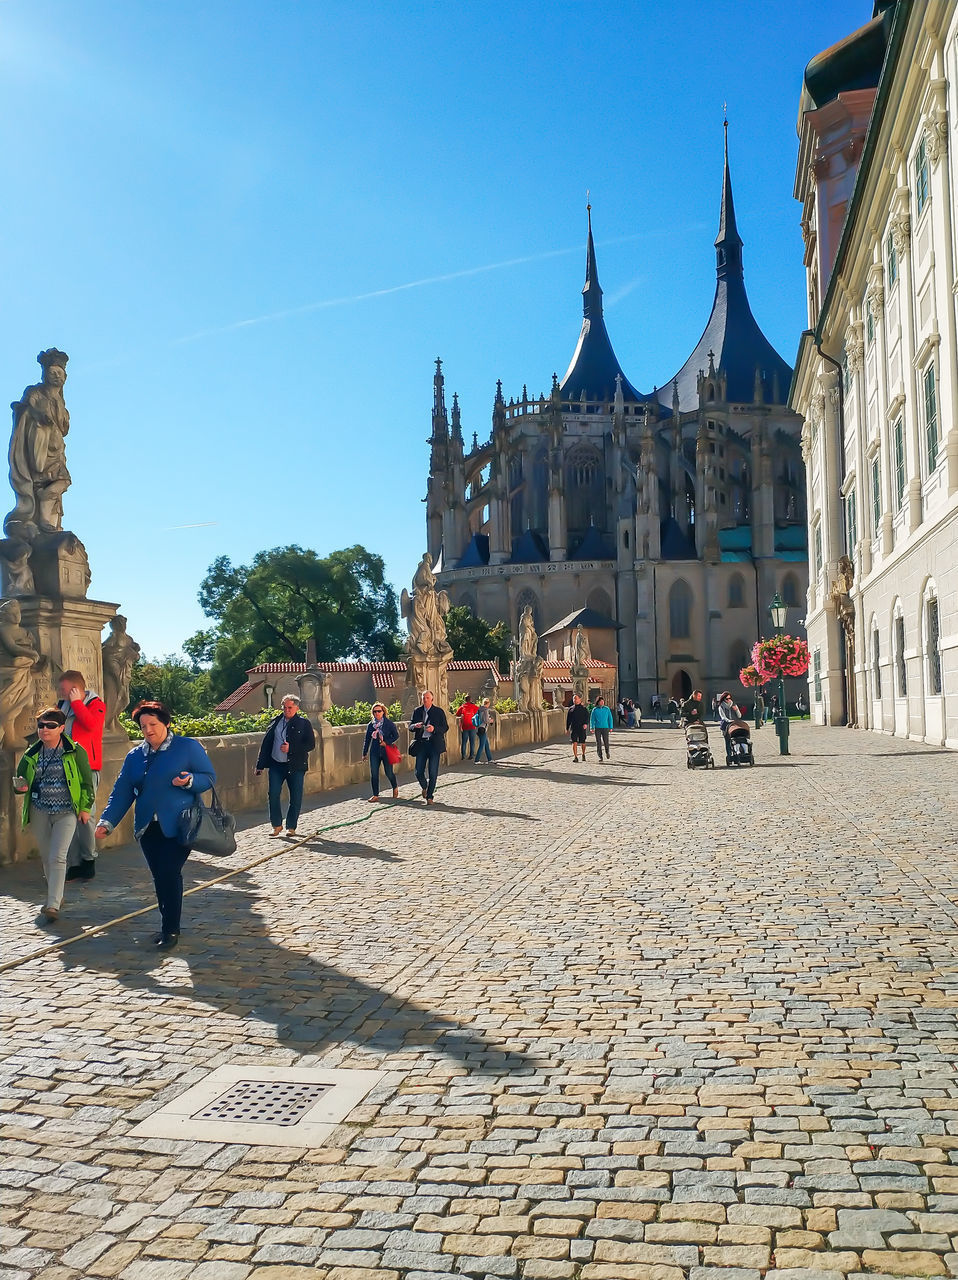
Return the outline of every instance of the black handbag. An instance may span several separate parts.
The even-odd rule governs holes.
[[[228,856],[236,851],[237,845],[235,833],[236,821],[233,815],[221,806],[216,791],[212,789],[210,806],[204,805],[198,796],[179,818],[178,838],[180,843],[194,850],[217,856]]]

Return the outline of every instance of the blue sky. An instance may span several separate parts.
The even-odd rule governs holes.
[[[383,555],[398,593],[422,554],[433,360],[444,357],[448,399],[459,390],[465,435],[488,435],[496,378],[509,394],[546,390],[571,359],[581,320],[586,190],[590,190],[608,327],[627,376],[644,391],[671,378],[697,342],[711,306],[722,159],[722,107],[728,101],[732,174],[752,309],[772,342],[791,363],[805,318],[799,207],[792,199],[801,72],[810,57],[870,18],[869,0],[700,0],[371,3],[367,0],[163,0],[4,0],[0,5],[0,136],[8,189],[0,214],[5,305],[0,312],[0,393],[9,402],[39,376],[36,352],[55,344],[70,353],[68,459],[74,482],[65,499],[65,524],[85,540],[94,573],[90,596],[121,603],[132,633],[151,656],[173,651],[204,622],[195,594],[208,564],[221,553],[241,563],[261,549],[294,542],[326,552],[358,542]]]

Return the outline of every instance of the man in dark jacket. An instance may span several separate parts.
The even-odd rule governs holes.
[[[696,723],[704,723],[704,715],[703,696],[701,690],[697,690],[692,693],[691,697],[682,703],[680,710],[681,717],[687,724]]]
[[[572,704],[567,711],[567,731],[570,735],[573,751],[574,761],[579,759],[578,750],[581,745],[583,763],[586,757],[586,743],[590,717],[590,709],[583,704],[580,695],[574,694]]]
[[[427,690],[422,693],[422,703],[413,713],[409,725],[415,745],[416,776],[427,804],[432,806],[438,776],[440,757],[445,750],[445,736],[448,730],[448,720],[443,709],[435,705],[432,692]]]
[[[276,717],[264,735],[256,765],[256,776],[260,776],[264,770],[269,769],[269,813],[273,837],[282,834],[282,810],[281,797],[283,782],[287,787],[289,800],[286,817],[287,835],[295,835],[302,803],[305,775],[309,765],[308,754],[315,748],[315,735],[309,720],[299,713],[300,699],[293,694],[283,698],[281,714]]]

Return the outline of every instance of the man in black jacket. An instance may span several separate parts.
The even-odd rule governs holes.
[[[579,758],[578,752],[580,745],[582,752],[582,761],[585,762],[586,744],[590,715],[590,709],[582,703],[581,696],[575,693],[572,704],[567,711],[567,731],[570,735],[573,749],[573,757],[576,762]]]
[[[440,757],[445,750],[445,736],[448,730],[448,721],[444,710],[435,705],[432,692],[427,690],[422,693],[422,703],[413,713],[409,725],[415,745],[416,775],[422,791],[422,796],[428,805],[432,805],[438,776]]]
[[[276,717],[264,735],[256,765],[256,776],[260,776],[265,769],[269,769],[269,813],[273,837],[282,834],[282,812],[281,795],[283,783],[287,786],[289,800],[286,817],[287,835],[295,835],[302,803],[305,775],[309,765],[308,754],[315,748],[315,735],[309,720],[299,713],[300,699],[293,694],[283,698],[281,714]]]

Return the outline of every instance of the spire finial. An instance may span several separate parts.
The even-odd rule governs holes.
[[[731,184],[728,151],[728,129],[727,104],[725,104],[723,124],[724,138],[724,170],[719,231],[715,241],[717,275],[722,279],[742,276],[742,241],[737,230]]]
[[[586,276],[583,292],[583,318],[595,320],[602,318],[602,291],[599,284],[591,218],[591,211],[590,192],[587,192],[587,253]]]

